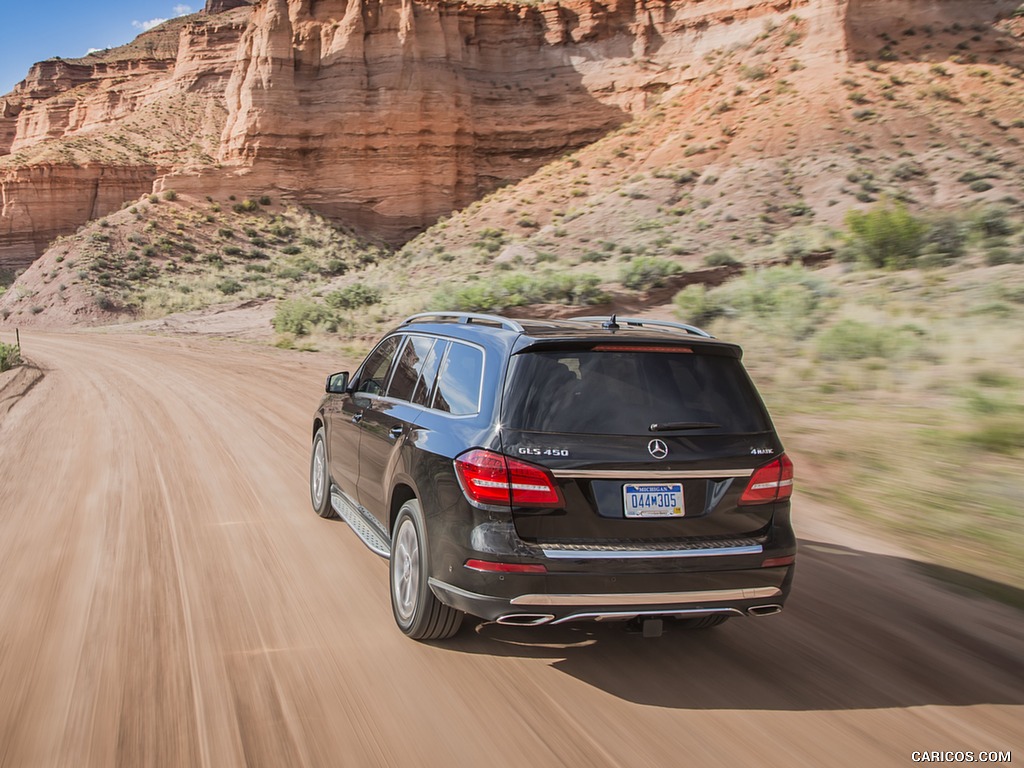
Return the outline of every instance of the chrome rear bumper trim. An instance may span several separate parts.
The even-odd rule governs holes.
[[[607,621],[619,621],[646,616],[657,617],[693,618],[721,614],[732,616],[743,616],[742,611],[732,608],[722,608],[698,609],[686,609],[643,611],[626,611],[608,612],[604,611],[572,614],[549,623],[553,625],[582,620]]]
[[[762,545],[745,546],[716,548],[702,548],[663,550],[648,549],[644,550],[628,549],[604,549],[598,550],[546,548],[542,550],[543,555],[551,559],[633,559],[678,558],[759,554],[763,552]]]
[[[750,477],[755,469],[748,469],[728,469],[718,470],[714,469],[694,470],[642,470],[636,471],[619,469],[615,470],[591,470],[557,469],[551,470],[552,475],[557,478],[602,479],[616,479],[626,481],[632,481],[650,479],[724,478]]]
[[[775,597],[782,594],[778,587],[752,587],[746,588],[667,593],[597,594],[529,594],[516,597],[509,602],[514,605],[547,606],[614,606],[637,605],[670,605],[693,604],[737,600],[749,600]]]

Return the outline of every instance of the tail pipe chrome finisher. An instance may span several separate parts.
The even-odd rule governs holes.
[[[554,619],[554,615],[548,614],[509,614],[496,619],[497,624],[516,626],[537,626],[548,623]]]
[[[748,614],[754,616],[766,616],[776,614],[782,610],[782,606],[777,604],[772,604],[768,605],[754,606],[747,610]]]

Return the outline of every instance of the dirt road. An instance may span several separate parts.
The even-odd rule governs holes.
[[[531,630],[471,624],[445,646],[418,645],[398,633],[389,611],[386,563],[368,551],[340,521],[322,521],[311,511],[306,487],[310,420],[324,375],[337,367],[335,358],[226,342],[124,335],[24,333],[25,353],[43,368],[46,376],[0,420],[0,766],[440,766],[909,765],[914,750],[1011,750],[1024,761],[1024,617],[1008,607],[948,591],[924,578],[905,560],[844,542],[805,541],[789,609],[774,618],[736,620],[709,632],[673,632],[648,640],[612,624]],[[826,528],[806,501],[797,510],[819,539]]]

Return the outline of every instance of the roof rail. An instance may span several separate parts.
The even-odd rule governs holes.
[[[702,329],[696,326],[668,321],[634,318],[626,318],[616,317],[615,322],[628,326],[641,328],[649,326],[660,327],[664,327],[676,330],[681,330],[689,334],[699,336],[705,338],[716,338]],[[585,322],[604,322],[608,319],[604,317],[580,317],[574,319]]]
[[[505,329],[520,333],[524,332],[523,326],[514,320],[497,315],[476,313],[437,311],[439,312],[426,312],[415,314],[406,318],[400,325],[406,325],[418,322],[427,322],[429,318],[444,321],[452,321],[464,324],[478,323],[489,324],[495,324]]]

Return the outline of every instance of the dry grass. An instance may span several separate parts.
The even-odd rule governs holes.
[[[1024,518],[1018,506],[1024,491],[1021,461],[1024,456],[1024,267],[1014,265],[994,268],[957,266],[930,272],[840,272],[834,267],[824,274],[836,291],[826,318],[812,335],[802,339],[788,338],[755,317],[722,317],[710,326],[715,334],[744,344],[747,365],[770,407],[789,450],[796,456],[800,493],[891,533],[928,560],[1019,587],[1024,585]],[[894,342],[877,355],[859,360],[843,354],[826,360],[822,348],[830,330],[841,323],[858,323],[870,343],[871,331]]]

